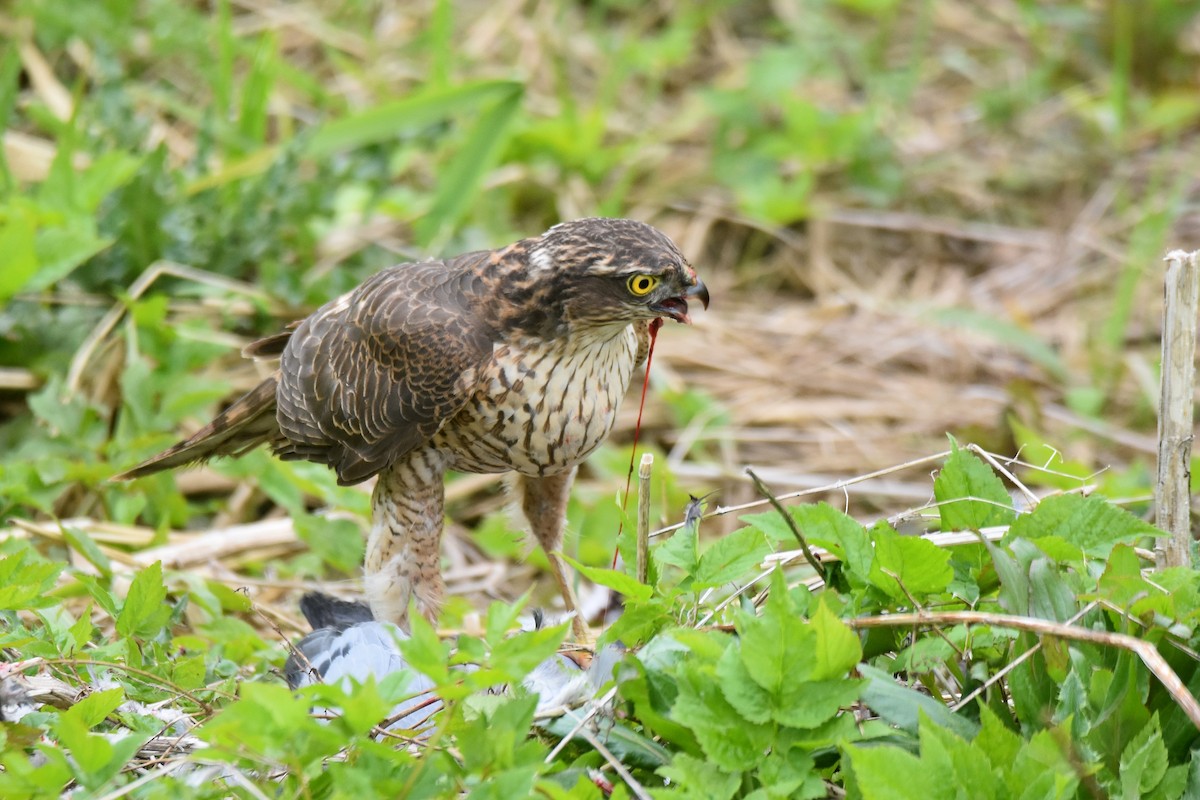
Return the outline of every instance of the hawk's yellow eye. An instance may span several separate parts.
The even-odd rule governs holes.
[[[633,295],[641,297],[646,295],[652,291],[659,283],[659,279],[654,276],[643,274],[638,274],[630,277],[627,282],[628,289]]]

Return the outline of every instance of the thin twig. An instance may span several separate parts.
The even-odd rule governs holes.
[[[759,492],[764,495],[775,509],[785,521],[798,542],[806,560],[815,571],[823,576],[828,584],[828,576],[825,572],[825,568],[820,561],[813,553],[794,519],[754,472],[751,468],[747,467],[745,471],[755,484]]]
[[[579,730],[580,736],[592,746],[613,768],[629,788],[632,793],[640,800],[652,800],[651,796],[645,789],[629,772],[624,766],[604,745],[593,733],[585,728]]]
[[[954,705],[950,706],[951,711],[957,711],[965,706],[989,688],[999,682],[1006,675],[1030,658],[1042,648],[1042,643],[1039,641],[1016,658],[1009,662],[974,690],[960,698]],[[1076,622],[1097,606],[1097,602],[1093,601],[1081,609],[1077,613],[1067,620],[1065,624],[1072,624]]]
[[[997,471],[1006,478],[1025,496],[1030,508],[1036,507],[1040,499],[1010,471],[997,460],[992,454],[976,444],[972,443],[967,445],[966,449],[981,457]]]
[[[1200,705],[1168,663],[1150,642],[1124,634],[1093,630],[1047,620],[1012,615],[970,611],[952,611],[948,612],[927,612],[844,619],[845,624],[854,629],[863,629],[885,627],[906,627],[914,625],[959,624],[979,624],[1025,631],[1042,635],[1121,648],[1135,653],[1163,686],[1196,727],[1200,730]]]
[[[575,725],[555,746],[545,758],[543,762],[550,765],[571,739],[575,737],[594,716],[609,702],[615,697],[617,689],[615,685],[601,698],[592,702],[588,709],[580,716]]]
[[[941,452],[861,475],[839,480],[819,486],[777,495],[775,499],[779,501],[843,490],[849,486],[907,469],[943,460],[950,454],[950,450]],[[763,499],[732,506],[719,506],[704,516],[705,519],[758,507],[770,503],[768,499]],[[660,529],[651,533],[652,538],[681,528],[684,524],[680,522]]]

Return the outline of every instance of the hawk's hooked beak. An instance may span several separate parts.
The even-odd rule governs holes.
[[[683,296],[666,298],[661,301],[650,306],[651,310],[669,317],[680,323],[690,324],[691,320],[688,314],[687,298],[693,298],[698,299],[706,310],[709,304],[709,293],[703,282],[697,279],[695,284],[686,291]]]

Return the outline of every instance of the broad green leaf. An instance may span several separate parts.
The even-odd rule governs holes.
[[[801,729],[815,728],[836,716],[840,709],[851,707],[859,700],[865,681],[853,679],[801,681],[785,686],[781,696],[772,711],[772,718],[779,723]]]
[[[986,705],[979,703],[980,729],[973,743],[989,756],[993,764],[1000,765],[1011,764],[1024,745],[1024,741],[1017,733],[1006,727],[993,710]]]
[[[965,717],[952,713],[945,705],[929,696],[900,684],[888,673],[865,664],[860,664],[858,670],[860,675],[868,681],[861,691],[861,700],[888,722],[914,735],[918,732],[919,713],[923,712],[933,722],[949,729],[965,738],[974,737],[978,729],[978,725]]]
[[[45,595],[54,585],[58,575],[66,565],[59,562],[38,563],[33,560],[28,550],[22,550],[12,555],[0,557],[0,610],[20,610],[44,607],[55,602]]]
[[[700,556],[696,571],[694,588],[704,588],[716,586],[732,581],[751,577],[750,573],[758,567],[771,548],[762,532],[752,528],[746,528],[719,539]]]
[[[1160,530],[1098,496],[1084,497],[1076,493],[1046,497],[1031,513],[1019,516],[1002,542],[1006,544],[1017,538],[1024,538],[1036,542],[1039,537],[1051,535],[1059,537],[1083,550],[1087,555],[1098,558],[1105,558],[1117,543],[1131,544],[1147,537],[1164,535]]]
[[[698,538],[698,526],[692,525],[680,529],[674,532],[668,540],[652,549],[651,556],[661,565],[669,565],[679,568],[688,576],[694,575],[698,562],[697,548]]]
[[[91,734],[76,720],[64,720],[60,719],[55,727],[55,732],[60,743],[69,750],[84,776],[98,772],[104,768],[113,757],[113,745],[102,736]],[[84,783],[90,783],[85,776]]]
[[[736,643],[729,648],[717,664],[717,676],[726,699],[750,722],[763,723],[772,720],[794,728],[807,729],[814,728],[835,716],[841,708],[852,706],[858,699],[862,682],[843,678],[839,680],[796,680],[785,683],[777,692],[771,692],[759,685],[746,667],[746,661],[753,658],[753,653],[747,654],[743,647]]]
[[[862,650],[859,637],[829,610],[824,601],[818,604],[809,624],[815,635],[810,660],[813,664],[810,679],[821,680],[845,677],[848,671],[858,663],[862,656]]]
[[[653,592],[653,587],[641,583],[634,577],[619,571],[597,567],[590,567],[582,564],[563,553],[563,558],[568,562],[583,576],[599,585],[605,586],[634,601],[642,601],[649,600]]]
[[[1167,750],[1163,742],[1157,713],[1141,731],[1129,741],[1121,754],[1119,766],[1119,775],[1123,796],[1127,798],[1141,798],[1161,782],[1169,766]]]
[[[741,776],[736,773],[731,774],[722,770],[712,762],[690,756],[686,753],[676,753],[668,765],[659,768],[656,773],[668,779],[681,788],[689,791],[691,796],[703,797],[707,800],[732,800],[741,783]]]
[[[849,571],[863,578],[868,577],[874,556],[874,549],[865,527],[840,510],[826,503],[794,505],[790,510],[801,530],[809,542],[823,547],[839,556]]]
[[[678,670],[678,695],[671,714],[675,720],[691,728],[702,748],[711,761],[727,771],[753,770],[773,740],[773,733],[770,726],[753,723],[743,717],[725,698],[712,671],[697,662],[685,661]]]
[[[955,796],[953,786],[954,775],[948,771],[938,772],[909,752],[895,746],[869,746],[849,745],[845,748],[862,800],[953,800]]]
[[[553,656],[557,651],[565,636],[570,624],[566,622],[559,625],[547,627],[532,631],[522,632],[502,640],[492,648],[492,666],[507,673],[509,680],[516,681],[523,677],[544,660]]]
[[[1078,768],[1063,750],[1061,743],[1070,740],[1069,732],[1061,729],[1044,729],[1034,734],[1023,746],[1012,760],[999,765],[998,773],[1006,781],[1010,796],[1015,796],[1023,800],[1061,799],[1074,798],[1079,781]]]
[[[908,601],[910,595],[917,597],[946,591],[954,575],[950,562],[950,553],[926,540],[919,537],[900,536],[886,522],[880,521],[870,531],[875,544],[875,558],[871,568],[871,582],[897,600]]]
[[[946,728],[932,722],[923,712],[919,722],[919,731],[921,758],[926,767],[939,774],[949,774],[953,776],[951,785],[962,788],[971,787],[971,800],[1006,800],[1000,786],[995,780],[990,753],[979,745],[978,737],[974,743],[966,741]]]
[[[673,607],[667,600],[653,599],[648,601],[629,605],[621,615],[601,636],[600,643],[604,644],[619,641],[631,647],[647,641],[673,622]]]
[[[756,683],[773,695],[779,696],[787,683],[809,680],[816,668],[813,655],[818,633],[794,613],[787,591],[783,571],[778,569],[772,572],[770,593],[761,616],[742,614],[738,621],[742,660],[748,672]]]
[[[402,654],[412,668],[427,676],[440,686],[445,684],[451,679],[447,664],[448,646],[439,639],[436,632],[430,624],[416,609],[414,604],[409,613],[410,639],[399,641],[399,647]]]
[[[42,291],[64,278],[91,258],[110,246],[114,240],[97,234],[95,230],[95,222],[90,218],[69,218],[64,224],[52,227],[44,226],[39,230],[36,240],[36,248],[39,265],[37,272],[27,284],[26,289],[30,291]]]
[[[59,721],[68,720],[78,721],[87,731],[98,725],[114,712],[121,703],[126,702],[123,690],[119,688],[114,688],[90,693],[59,715]]]
[[[617,671],[621,698],[632,705],[636,712],[635,716],[647,733],[684,750],[699,753],[700,749],[691,730],[673,718],[669,712],[677,696],[676,681],[659,670],[648,667],[641,660],[642,651],[637,658],[627,659]]]
[[[25,288],[38,271],[38,261],[35,245],[37,228],[32,211],[26,207],[11,203],[7,208],[0,207],[0,253],[4,253],[4,263],[0,273],[0,302],[5,301]]]
[[[1076,613],[1078,605],[1075,594],[1065,579],[1063,573],[1046,558],[1035,558],[1029,568],[1030,604],[1029,612],[1031,616],[1060,622],[1064,622]]]
[[[165,603],[166,589],[162,580],[162,562],[155,563],[138,571],[131,583],[129,590],[116,621],[116,629],[122,636],[152,636],[158,633],[170,617],[171,607]]]
[[[937,501],[942,530],[979,530],[985,527],[1011,524],[1016,515],[1012,507],[1012,501],[1003,484],[990,467],[972,453],[960,448],[952,438],[952,451],[934,482],[934,494]]]
[[[755,723],[765,723],[769,721],[773,710],[777,705],[777,697],[773,697],[772,693],[760,686],[752,677],[742,660],[742,649],[737,642],[729,646],[718,662],[716,672],[721,690],[730,704],[746,719]]]
[[[1030,593],[1028,575],[1011,553],[988,540],[984,544],[992,559],[992,563],[1000,582],[999,600],[1001,607],[1010,613],[1023,616],[1028,615]]]

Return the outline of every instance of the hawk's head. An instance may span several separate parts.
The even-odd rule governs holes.
[[[589,218],[560,223],[539,237],[522,242],[526,253],[525,274],[530,303],[555,303],[559,322],[573,327],[609,325],[665,317],[688,323],[688,299],[698,299],[706,309],[709,302],[708,290],[673,242],[665,234],[646,224],[628,219]]]

